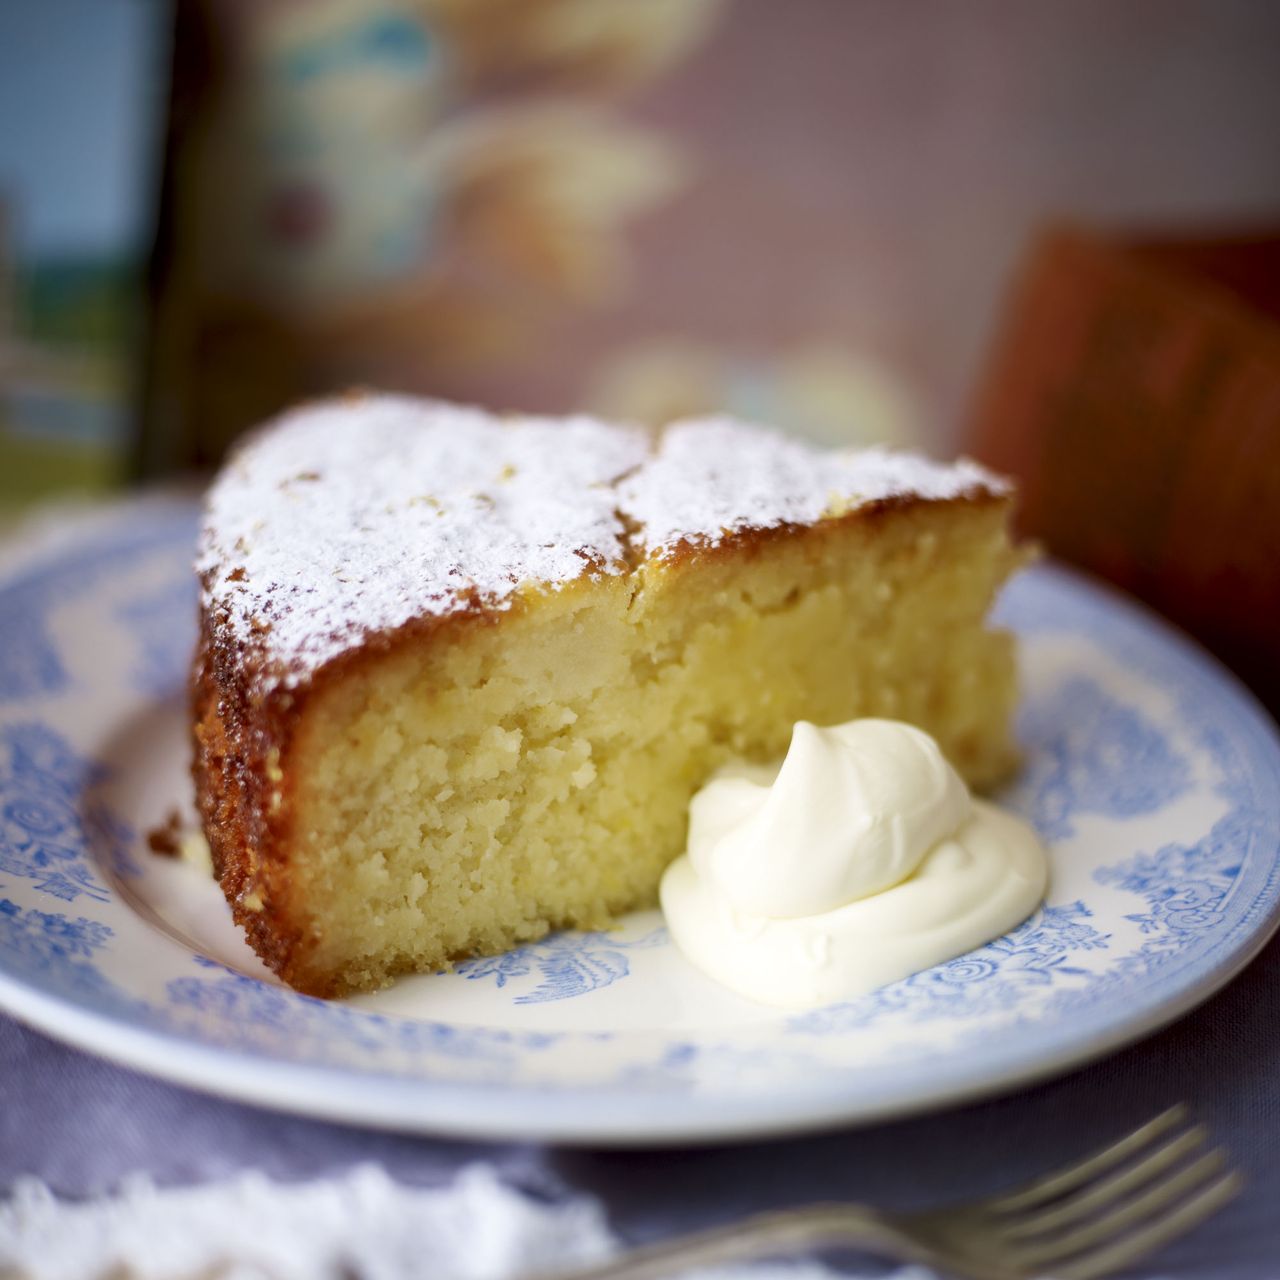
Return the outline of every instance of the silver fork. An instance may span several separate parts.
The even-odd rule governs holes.
[[[540,1275],[537,1280],[657,1280],[693,1269],[838,1248],[857,1249],[899,1261],[921,1263],[976,1280],[1030,1280],[1051,1275],[1055,1280],[1095,1280],[1141,1258],[1187,1233],[1227,1203],[1241,1189],[1241,1177],[1228,1169],[1224,1149],[1204,1150],[1209,1133],[1202,1125],[1189,1126],[1187,1108],[1177,1105],[1096,1154],[999,1196],[923,1213],[893,1213],[858,1204],[820,1204],[758,1215],[739,1222],[641,1248],[594,1268]]]

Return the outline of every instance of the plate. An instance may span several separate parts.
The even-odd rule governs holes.
[[[885,1118],[986,1095],[1062,1071],[1141,1036],[1200,1002],[1250,960],[1276,926],[1280,904],[1280,744],[1271,722],[1233,679],[1186,640],[1120,597],[1051,565],[1024,572],[1004,593],[998,615],[1021,634],[1023,771],[1001,799],[1035,823],[1052,850],[1053,879],[1046,905],[1008,937],[861,999],[797,1015],[753,1005],[701,978],[669,943],[657,912],[632,915],[616,932],[568,933],[367,996],[332,1003],[304,997],[276,984],[245,947],[214,884],[188,865],[148,854],[144,836],[174,809],[191,812],[183,690],[196,613],[190,559],[197,515],[191,502],[155,499],[129,505],[0,580],[0,1007],[54,1036],[147,1072],[229,1097],[311,1115],[408,1131],[624,1144],[737,1138]]]

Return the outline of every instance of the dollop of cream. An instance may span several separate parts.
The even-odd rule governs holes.
[[[956,957],[1001,935],[1029,915],[1046,893],[1049,861],[1040,840],[1026,823],[986,802],[975,800],[930,736],[906,723],[865,718],[827,729],[799,721],[786,758],[777,766],[738,764],[724,768],[692,799],[688,851],[667,870],[660,895],[672,938],[691,961],[714,979],[755,1001],[801,1009],[844,1000]]]

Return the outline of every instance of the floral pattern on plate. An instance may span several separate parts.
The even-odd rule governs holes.
[[[142,835],[175,808],[190,811],[182,691],[195,622],[188,565],[195,513],[185,502],[153,502],[127,507],[104,529],[0,584],[0,1006],[66,1038],[171,1077],[296,1110],[408,1129],[640,1142],[752,1133],[902,1113],[1046,1074],[1118,1045],[1196,1003],[1246,962],[1274,927],[1280,907],[1280,751],[1272,724],[1234,682],[1192,646],[1122,599],[1048,565],[1027,571],[1005,592],[998,614],[1021,635],[1025,693],[1019,724],[1026,766],[1001,798],[1035,823],[1052,849],[1053,879],[1046,905],[1011,933],[969,954],[854,1001],[794,1016],[759,1008],[715,987],[683,963],[654,912],[638,913],[614,932],[566,933],[349,1001],[310,1000],[271,981],[230,928],[220,895],[192,869],[147,854]]]

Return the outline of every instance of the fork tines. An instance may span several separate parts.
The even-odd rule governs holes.
[[[991,1200],[987,1206],[1014,1262],[1028,1273],[1048,1272],[1058,1280],[1088,1280],[1115,1270],[1177,1238],[1225,1204],[1240,1190],[1240,1176],[1227,1170],[1222,1148],[1204,1150],[1208,1134],[1203,1125],[1188,1125],[1187,1108],[1177,1105],[1102,1152],[1044,1177],[1013,1194]]]

